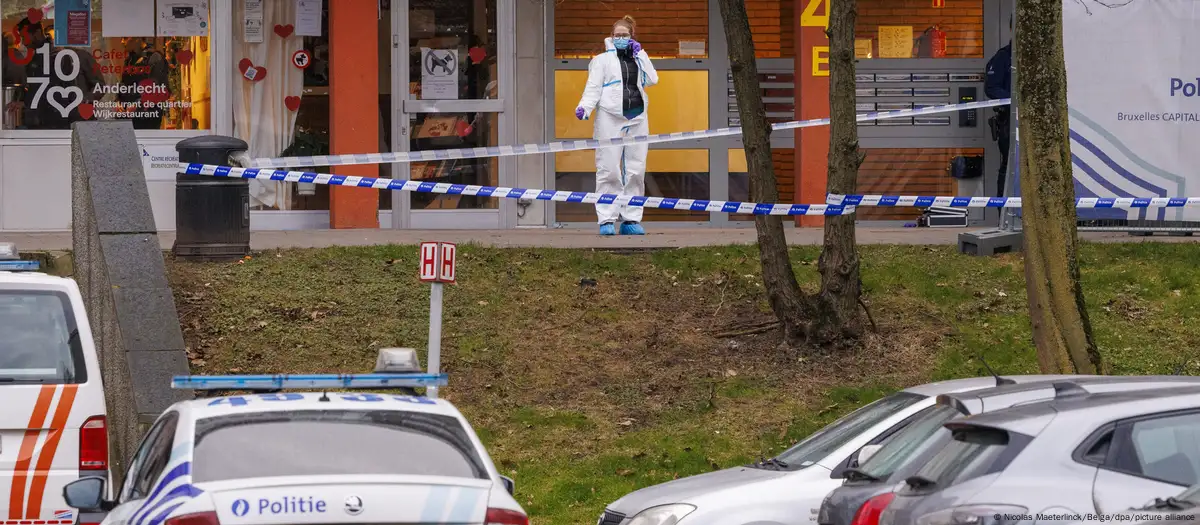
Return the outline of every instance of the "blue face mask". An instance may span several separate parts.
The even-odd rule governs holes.
[[[613,38],[613,43],[615,48],[619,50],[624,50],[628,48],[630,40],[630,38],[626,37],[622,37],[618,38]]]

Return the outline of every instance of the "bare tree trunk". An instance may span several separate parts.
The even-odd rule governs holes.
[[[1102,362],[1093,337],[1081,287],[1077,255],[1076,209],[1068,129],[1067,81],[1063,45],[1062,0],[1021,0],[1017,5],[1016,58],[1019,70],[1017,77],[1018,124],[1024,234],[1025,269],[1033,336],[1042,373],[1102,374]]]
[[[831,130],[828,160],[828,191],[837,194],[853,194],[857,192],[857,174],[863,159],[859,149],[856,116],[855,46],[856,0],[830,0],[830,20],[827,32],[830,39],[829,63],[830,73],[830,102]],[[863,320],[859,305],[861,291],[860,264],[856,244],[854,215],[826,217],[823,249],[818,265],[821,276],[821,287],[816,303],[816,313],[809,339],[816,344],[828,344],[862,336]]]
[[[761,95],[752,37],[748,18],[743,0],[719,0],[728,45],[733,81],[741,120],[743,141],[748,165],[751,201],[761,203],[777,203],[779,198],[771,155],[770,139],[771,129],[766,117]],[[805,338],[807,302],[799,286],[791,265],[781,217],[769,215],[755,215],[755,223],[764,285],[770,306],[782,325],[786,341],[796,343]]]

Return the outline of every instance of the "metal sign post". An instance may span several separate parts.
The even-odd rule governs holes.
[[[428,343],[428,374],[440,374],[440,351],[442,320],[443,287],[444,283],[454,283],[456,275],[456,245],[452,243],[436,242],[425,242],[420,245],[420,281],[431,283],[430,310],[430,323]],[[437,398],[438,390],[436,386],[427,387],[427,395],[432,398]]]

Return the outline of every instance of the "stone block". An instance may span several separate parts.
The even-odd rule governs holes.
[[[103,259],[111,287],[122,288],[169,288],[161,247],[156,235],[146,234],[110,234],[100,236],[100,242]]]
[[[189,391],[171,389],[171,380],[175,375],[189,375],[189,364],[183,351],[173,352],[150,352],[130,352],[126,354],[136,409],[138,415],[158,415],[175,402],[191,399],[192,397]]]
[[[121,178],[140,178],[144,181],[144,173],[136,136],[131,121],[97,121],[77,122],[72,125],[73,163],[85,170],[89,179],[116,177]]]
[[[185,345],[172,293],[169,288],[115,288],[113,294],[117,318],[121,331],[125,352],[160,351],[184,351]]]
[[[140,177],[108,177],[101,179],[92,179],[89,185],[96,228],[99,234],[126,233],[157,233],[157,228],[155,223],[146,180]]]

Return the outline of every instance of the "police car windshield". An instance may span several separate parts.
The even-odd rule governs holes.
[[[456,418],[442,415],[392,410],[293,410],[211,417],[197,420],[193,462],[193,480],[199,482],[281,476],[374,475],[422,475],[490,479],[488,474],[468,434]]]
[[[86,383],[86,372],[77,328],[68,296],[60,292],[0,289],[0,385],[35,383],[52,384]]]

